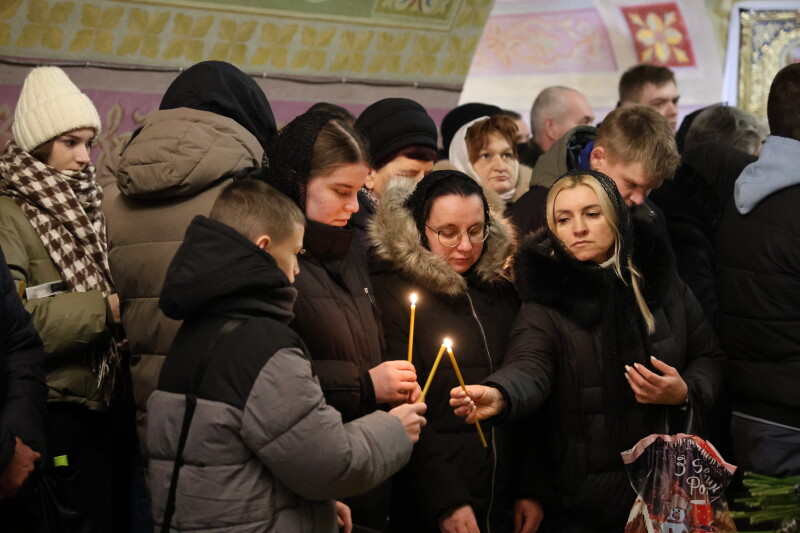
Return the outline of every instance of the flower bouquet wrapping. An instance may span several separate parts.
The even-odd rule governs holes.
[[[671,435],[651,435],[641,440],[631,449],[622,453],[632,486],[637,493],[637,498],[632,509],[624,533],[691,533],[712,532],[727,533],[737,531],[730,514],[723,493],[737,467],[726,462],[712,445],[699,437],[685,434]]]

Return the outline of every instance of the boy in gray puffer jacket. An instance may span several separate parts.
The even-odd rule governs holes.
[[[155,523],[162,525],[188,394],[192,392],[194,377],[205,358],[209,361],[195,394],[198,400],[182,456],[171,527],[177,531],[250,532],[336,532],[338,523],[348,526],[349,510],[332,500],[365,492],[390,477],[407,462],[424,420],[425,404],[403,405],[387,413],[378,411],[343,425],[340,413],[326,404],[302,339],[285,324],[291,320],[296,291],[291,285],[298,270],[296,256],[302,245],[304,217],[297,207],[287,198],[259,180],[235,180],[219,196],[208,218],[196,216],[169,268],[159,305],[167,316],[184,320],[161,372],[158,388],[149,398],[148,448],[151,454],[149,466]]]

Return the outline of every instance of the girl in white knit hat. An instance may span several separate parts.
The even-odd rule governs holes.
[[[76,500],[70,503],[78,512],[75,523],[66,526],[69,531],[110,531],[110,478],[112,451],[108,443],[111,419],[108,410],[120,369],[120,360],[111,331],[119,321],[119,300],[112,285],[108,267],[105,219],[101,210],[102,191],[95,182],[95,172],[90,160],[90,148],[101,127],[99,115],[90,99],[78,89],[60,67],[43,67],[32,70],[26,78],[15,112],[13,131],[15,140],[9,141],[0,157],[0,242],[18,289],[44,345],[48,390],[47,457],[41,461],[46,467],[66,461],[78,471],[71,493]]]

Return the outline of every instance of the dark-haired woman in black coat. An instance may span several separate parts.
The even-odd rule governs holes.
[[[372,265],[372,280],[386,336],[388,359],[407,359],[411,293],[418,294],[412,359],[421,380],[427,378],[444,337],[450,338],[461,371],[468,382],[481,380],[499,366],[506,351],[510,328],[519,306],[515,290],[506,275],[505,267],[511,253],[513,237],[510,226],[490,208],[480,184],[460,171],[441,170],[429,174],[417,184],[407,179],[394,180],[388,187],[369,230],[377,258]],[[484,430],[489,446],[484,449],[474,426],[465,426],[448,407],[449,389],[459,382],[445,353],[426,398],[428,423],[407,467],[399,476],[394,491],[390,530],[401,532],[511,532],[511,497],[503,431],[486,426]]]

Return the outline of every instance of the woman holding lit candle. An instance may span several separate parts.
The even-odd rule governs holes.
[[[499,366],[505,353],[510,328],[519,306],[515,291],[506,276],[506,263],[512,251],[513,235],[509,225],[489,205],[480,184],[462,172],[447,170],[432,172],[416,185],[408,180],[395,180],[389,185],[369,230],[376,254],[371,269],[376,298],[381,309],[389,359],[407,359],[409,351],[411,295],[416,294],[412,360],[421,382],[427,379],[445,338],[452,339],[452,348],[466,382],[478,382]],[[449,390],[459,382],[448,353],[444,351],[426,397],[428,423],[406,469],[399,474],[394,489],[390,531],[446,532],[510,531],[511,487],[503,430],[484,428],[489,447],[484,448],[475,426],[465,426],[448,407]]]
[[[478,385],[468,385],[470,401],[466,401],[462,389],[453,387],[451,405],[470,422],[502,413],[510,421],[541,408],[543,422],[533,429],[545,437],[545,455],[536,458],[547,472],[541,492],[550,496],[544,512],[554,531],[575,533],[623,531],[635,497],[620,453],[652,433],[697,431],[698,425],[688,429],[687,412],[699,419],[713,402],[720,387],[720,353],[712,331],[693,295],[675,273],[667,243],[645,223],[633,221],[613,181],[601,172],[575,171],[563,175],[549,190],[546,206],[547,227],[525,241],[515,259],[516,279],[524,304],[514,324],[505,365]]]
[[[370,168],[369,153],[362,138],[351,126],[324,112],[307,112],[294,119],[281,130],[265,150],[266,163],[262,178],[294,201],[306,215],[307,220],[302,249],[298,257],[300,271],[294,280],[298,295],[290,325],[303,339],[313,360],[314,371],[320,382],[326,401],[338,410],[346,423],[370,413],[386,404],[393,406],[415,400],[420,391],[413,365],[407,361],[382,361],[383,339],[378,309],[373,298],[367,267],[366,257],[349,225],[351,215],[358,210],[357,193],[363,185]],[[388,483],[363,496],[345,500],[352,507],[354,524],[378,530],[384,529],[390,490]]]

